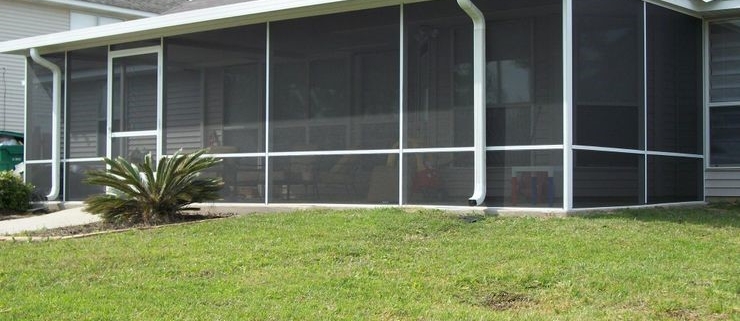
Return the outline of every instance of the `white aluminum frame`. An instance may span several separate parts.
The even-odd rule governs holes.
[[[26,159],[26,155],[28,155],[28,147],[25,139],[25,135],[28,131],[28,80],[28,76],[29,64],[27,56],[24,60],[24,67],[23,93],[23,104],[24,108],[23,112],[24,116],[23,122],[24,138],[23,150],[24,156],[24,165],[30,162]],[[26,172],[28,172],[24,169],[22,177],[23,177],[24,182],[28,182]]]
[[[553,144],[551,145],[518,145],[496,146],[490,146],[486,147],[486,151],[524,151],[547,150],[562,150],[565,145]]]
[[[567,212],[573,210],[573,107],[574,103],[573,70],[574,66],[573,55],[573,0],[563,0],[562,18],[563,28],[563,115],[563,200],[563,210]]]
[[[164,115],[163,104],[164,73],[163,38],[159,37],[160,45],[132,49],[108,50],[108,74],[106,131],[107,137],[106,156],[111,157],[113,138],[155,136],[158,156],[165,157],[163,145],[163,119]],[[647,31],[647,2],[691,15],[687,10],[679,10],[670,3],[654,0],[643,0],[643,67],[644,113],[643,117],[644,145],[641,150],[578,145],[573,145],[574,74],[573,31],[573,0],[562,0],[562,13],[563,121],[563,144],[533,145],[484,146],[484,151],[514,151],[561,150],[563,154],[563,207],[538,208],[518,207],[491,207],[491,209],[545,212],[565,212],[586,210],[573,208],[573,150],[584,150],[644,155],[645,203],[647,199],[647,156],[662,156],[703,159],[706,170],[708,166],[709,134],[709,108],[737,104],[723,103],[710,104],[708,94],[709,87],[708,22],[703,20],[704,67],[704,127],[704,155],[651,151],[647,148],[647,41],[645,35]],[[404,158],[406,154],[476,152],[476,146],[428,148],[405,148],[405,127],[406,89],[407,85],[406,72],[405,6],[402,2],[398,4],[399,10],[399,56],[400,60],[399,79],[399,147],[390,149],[275,152],[270,150],[270,136],[271,26],[271,21],[264,21],[266,26],[265,89],[265,152],[254,153],[210,154],[210,156],[225,158],[264,158],[264,182],[265,186],[264,205],[270,205],[270,157],[353,155],[398,155],[398,206],[406,206],[403,179],[405,173]],[[157,125],[155,130],[122,132],[112,132],[112,65],[114,58],[157,53]],[[63,159],[59,163],[72,163],[100,161],[102,157]],[[51,164],[50,160],[26,161],[27,164]],[[674,204],[692,204],[697,202],[683,202]],[[644,203],[630,207],[646,206]],[[69,35],[77,36],[77,32]]]
[[[22,163],[29,165],[28,164],[32,165],[37,164],[51,164],[54,162],[51,160],[26,160]]]
[[[702,63],[703,73],[702,71],[703,81],[702,85],[703,93],[703,114],[704,118],[703,127],[703,138],[704,148],[703,153],[705,156],[703,170],[703,182],[704,201],[707,201],[707,190],[706,186],[707,178],[707,170],[710,165],[710,135],[709,102],[710,85],[709,80],[710,75],[709,68],[709,44],[709,23],[705,18],[702,22]]]
[[[61,162],[66,163],[74,163],[93,162],[102,162],[104,158],[105,157],[90,157],[86,158],[81,158],[65,159]]]
[[[643,148],[645,152],[643,159],[643,203],[646,203],[648,198],[648,159],[647,155],[648,145],[648,90],[647,85],[648,77],[647,38],[648,33],[647,18],[647,5],[644,0],[642,4],[643,9],[642,16],[642,25],[643,29],[642,36],[642,42],[643,50],[642,57],[643,71],[642,69],[643,77],[642,82],[643,100]]]
[[[648,156],[661,156],[696,159],[700,159],[707,165],[708,153],[707,127],[703,128],[704,142],[704,154],[699,154],[668,152],[650,150],[648,144],[648,86],[647,81],[648,73],[647,52],[648,48],[647,37],[648,27],[647,4],[653,4],[674,11],[695,17],[699,17],[684,10],[679,10],[674,6],[652,0],[642,0],[642,43],[643,47],[642,58],[643,66],[642,70],[643,110],[643,149],[631,149],[573,144],[573,129],[572,110],[575,103],[573,95],[573,54],[572,50],[573,42],[572,0],[564,0],[564,77],[564,99],[565,103],[564,112],[564,167],[564,210],[568,212],[573,210],[580,211],[585,208],[573,208],[573,150],[579,150],[639,155],[643,155],[643,194],[643,203],[635,206],[650,206],[654,204],[648,204]],[[708,66],[706,53],[704,57],[704,96],[706,102],[708,94]],[[704,127],[708,122],[708,110],[702,106],[705,111]],[[693,204],[698,202],[679,202],[677,203],[660,203],[663,204]],[[706,165],[704,166],[702,185],[706,179]],[[706,199],[706,190],[702,189],[702,200]],[[707,41],[707,34],[705,30],[703,38],[703,43]],[[627,208],[633,206],[616,206],[615,208]],[[601,209],[612,207],[597,207]],[[702,25],[707,25],[705,20]],[[708,47],[705,43],[704,48]]]
[[[109,47],[108,56],[107,92],[106,123],[106,157],[112,158],[112,143],[114,138],[149,137],[154,137],[156,142],[156,152],[157,158],[164,156],[163,151],[163,80],[163,53],[162,38],[160,38],[160,45],[129,49],[113,50]],[[150,54],[157,54],[157,60],[156,117],[156,129],[143,131],[122,131],[112,132],[113,108],[113,75],[114,77],[113,63],[114,59]]]
[[[265,66],[265,152],[259,154],[264,156],[265,160],[264,173],[265,182],[264,180],[264,204],[267,205],[269,204],[270,179],[269,174],[270,154],[270,112],[271,100],[270,92],[271,88],[270,84],[271,66],[271,24],[268,20],[266,23],[266,33]]]
[[[399,57],[400,66],[399,71],[399,143],[398,150],[393,152],[398,152],[398,183],[398,205],[400,206],[404,204],[403,181],[404,165],[405,125],[405,116],[404,111],[406,107],[405,92],[407,87],[406,80],[406,61],[405,57],[406,53],[405,34],[405,7],[403,3],[399,7],[400,16],[399,31]]]

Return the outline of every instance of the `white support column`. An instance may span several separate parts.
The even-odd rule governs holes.
[[[643,157],[643,196],[642,204],[647,204],[648,200],[648,124],[648,68],[647,64],[648,60],[647,45],[647,4],[643,1],[643,15],[642,13],[643,21],[643,70],[643,150],[645,151]]]
[[[563,22],[563,123],[563,142],[564,146],[563,151],[563,207],[566,212],[573,209],[573,106],[574,102],[573,91],[573,20],[572,16],[573,10],[573,0],[564,0],[562,16]]]
[[[405,142],[404,139],[405,117],[404,110],[406,105],[405,102],[405,94],[406,90],[405,83],[406,61],[405,57],[406,53],[405,40],[405,31],[404,6],[402,3],[399,7],[400,12],[399,41],[399,129],[398,164],[398,205],[402,206],[404,202],[404,196],[403,189],[404,183],[403,179],[404,167],[404,155],[403,151]]]
[[[709,95],[710,91],[710,75],[711,77],[710,62],[711,57],[710,54],[709,24],[706,20],[702,22],[702,40],[703,50],[702,48],[703,58],[702,62],[703,70],[703,113],[704,117],[703,128],[703,139],[704,145],[703,151],[704,161],[702,181],[702,192],[703,200],[706,201],[706,192],[707,170],[710,165],[710,112],[709,107],[710,99]]]
[[[270,136],[270,61],[270,22],[266,22],[266,32],[265,67],[265,141],[264,172],[264,204],[269,205],[269,195],[270,187],[269,180]]]
[[[156,103],[157,107],[156,126],[156,130],[157,134],[155,143],[156,145],[156,152],[157,156],[155,159],[157,160],[165,156],[164,145],[164,96],[164,58],[163,49],[164,47],[163,38],[160,38],[160,45],[156,53],[157,55],[157,99]]]

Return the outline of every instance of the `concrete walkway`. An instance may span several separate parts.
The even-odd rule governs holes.
[[[20,232],[63,227],[88,224],[101,221],[101,217],[84,212],[80,206],[79,208],[75,208],[67,209],[48,214],[25,218],[0,221],[0,235],[10,235],[20,233]]]

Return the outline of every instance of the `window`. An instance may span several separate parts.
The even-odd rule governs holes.
[[[559,150],[532,150],[530,151],[491,151],[487,153],[487,188],[486,205],[491,206],[522,207],[561,207],[563,203],[563,152]]]
[[[647,130],[648,150],[694,154],[703,154],[702,131],[703,126],[701,48],[701,20],[656,5],[647,5],[647,90]]]
[[[407,101],[404,112],[406,148],[432,148],[473,146],[473,84],[472,49],[473,45],[472,26],[469,18],[454,1],[431,1],[406,6],[404,11],[406,24]]]
[[[68,97],[67,106],[67,158],[73,158],[103,157],[106,153],[107,77],[108,63],[107,65],[108,51],[106,47],[94,48],[68,52],[68,84],[67,93]]]
[[[574,155],[573,184],[573,205],[577,208],[609,206],[620,206],[644,204],[644,155],[623,153],[617,153],[583,150],[575,150]]]
[[[648,168],[648,196],[647,203],[657,203],[678,202],[699,201],[703,200],[703,160],[698,158],[673,157],[659,156],[649,156],[647,164]]]
[[[716,107],[710,108],[710,125],[711,129],[710,136],[710,165],[716,167],[740,167],[740,106],[730,106],[726,107]]]
[[[122,22],[123,20],[115,18],[105,17],[82,13],[76,12],[70,12],[70,30],[78,29],[97,26],[118,22]]]
[[[573,207],[617,206],[637,204],[693,201],[700,200],[703,195],[699,169],[702,162],[702,125],[703,121],[701,83],[701,20],[652,4],[635,0],[574,0],[574,140]]]
[[[270,91],[271,151],[284,152],[307,150],[339,150],[384,149],[398,147],[399,36],[398,32],[399,14],[398,7],[382,8],[275,22],[270,25],[271,64]]]
[[[562,18],[562,2],[557,0],[529,0],[527,1],[479,1],[478,6],[486,16],[487,76],[487,142],[488,146],[562,144]]]
[[[635,0],[618,1],[612,0],[574,0],[574,100],[574,144],[631,149],[640,149],[644,146],[643,127],[643,2]]]
[[[166,70],[165,95],[165,149],[170,155],[181,148],[188,151],[208,147],[213,154],[242,153],[264,152],[265,79],[266,25],[259,24],[165,38],[165,66]]]
[[[489,146],[558,144],[562,143],[562,40],[560,9],[542,2],[540,10],[534,10],[528,15],[516,14],[501,16],[488,11],[489,16],[498,18],[487,21],[487,119],[487,142]]]
[[[27,64],[26,111],[25,160],[50,160],[52,157],[52,110],[53,76],[50,70],[36,63],[29,58]],[[65,58],[64,52],[54,54],[44,55],[44,58],[59,66],[64,74]],[[64,84],[61,84],[62,88],[64,88]],[[63,89],[61,95],[64,96]]]
[[[710,132],[710,167],[740,167],[740,20],[711,23],[709,27],[710,53],[710,90],[709,94]]]
[[[487,82],[487,105],[497,105],[521,103],[529,103],[532,99],[532,93],[531,76],[532,72],[531,63],[532,44],[531,40],[532,34],[532,22],[528,19],[519,19],[503,21],[492,21],[493,26],[489,26],[487,44],[487,64],[486,68]]]

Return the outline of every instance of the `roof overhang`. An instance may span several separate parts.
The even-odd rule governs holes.
[[[740,17],[740,0],[645,0],[648,2],[675,9],[698,17],[710,19],[716,17],[737,15],[736,16]]]
[[[386,6],[425,1],[428,0],[256,0],[234,4],[170,14],[106,25],[14,40],[0,43],[0,53],[27,55],[30,48],[37,48],[41,54],[56,52],[170,36],[175,35],[252,24],[283,20],[316,15],[381,7]]]
[[[27,55],[30,48],[36,48],[41,54],[156,38],[188,33],[252,24],[340,12],[427,1],[430,0],[254,0],[240,3],[164,15],[89,28],[14,40],[0,43],[0,53]],[[740,13],[740,0],[716,0],[709,2],[697,0],[653,0],[649,2],[678,9],[702,17],[716,17]],[[49,1],[63,1],[61,0],[45,0]]]
[[[707,2],[701,4],[701,12],[702,16],[709,19],[713,18],[724,17],[740,17],[740,1],[736,0],[715,0]]]

